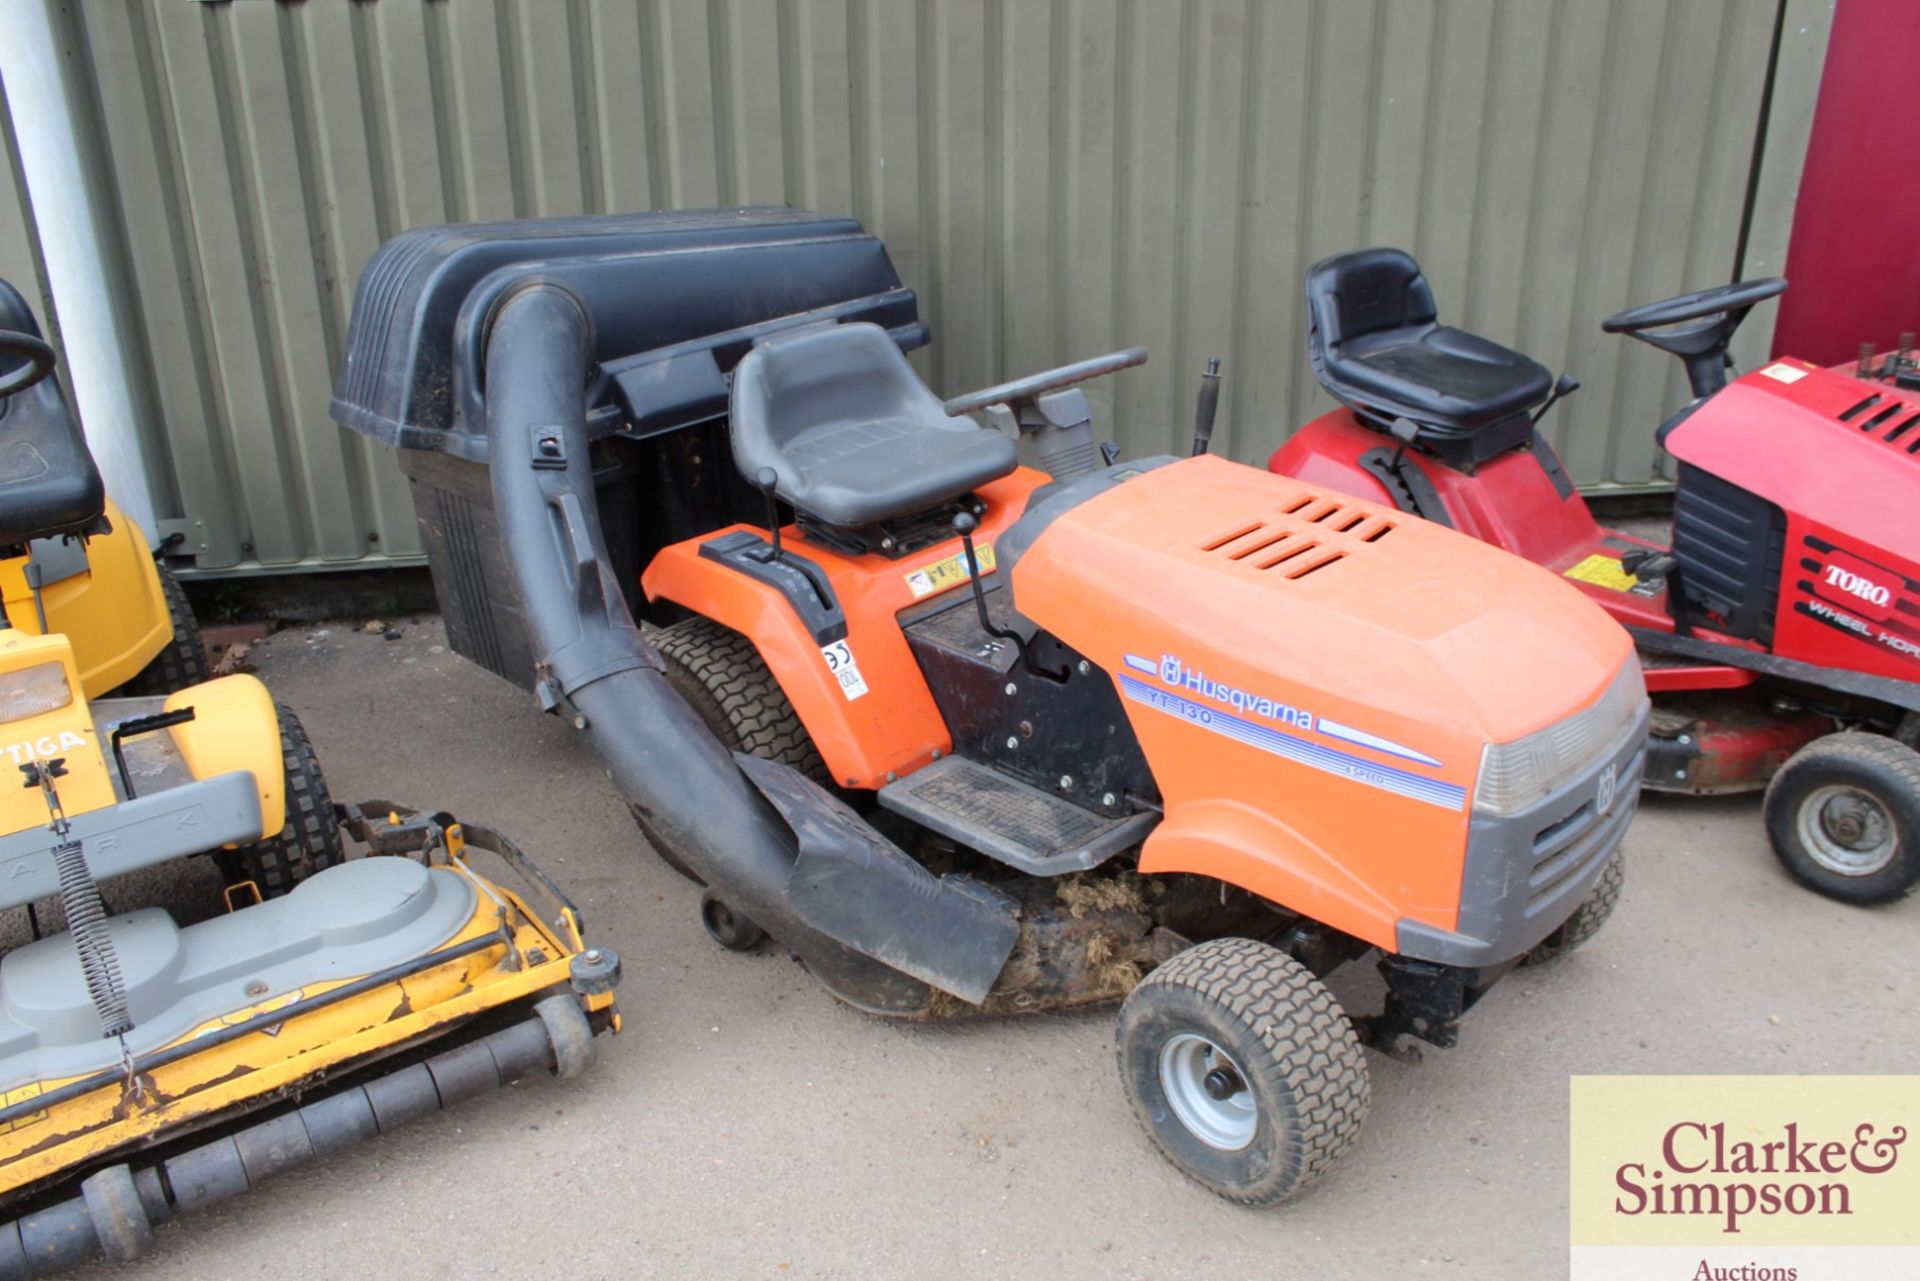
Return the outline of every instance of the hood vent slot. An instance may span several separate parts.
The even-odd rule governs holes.
[[[1281,519],[1251,521],[1234,525],[1199,543],[1199,549],[1279,579],[1298,580],[1329,566],[1351,553],[1353,544],[1377,542],[1398,524],[1389,516],[1359,508],[1343,500],[1311,492],[1293,495],[1279,509]]]
[[[1266,528],[1265,522],[1256,521],[1238,527],[1227,533],[1202,543],[1200,550],[1208,552],[1218,551],[1230,544],[1244,538],[1249,535]]]
[[[1882,396],[1878,393],[1874,393],[1866,398],[1857,402],[1839,414],[1840,422],[1850,422],[1862,413],[1880,402]]]
[[[1843,410],[1836,416],[1840,422],[1849,423],[1889,445],[1901,449],[1911,455],[1920,455],[1920,407],[1899,398],[1875,393]]]

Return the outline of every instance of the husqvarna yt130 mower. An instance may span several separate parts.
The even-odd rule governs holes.
[[[703,886],[702,919],[728,947],[772,938],[847,1004],[896,1019],[1044,1010],[1126,996],[1118,1031],[1121,1074],[1148,1131],[1177,1165],[1211,1189],[1252,1205],[1280,1202],[1328,1168],[1353,1140],[1369,1102],[1362,1041],[1452,1043],[1462,1014],[1512,966],[1572,949],[1596,930],[1620,891],[1619,841],[1635,809],[1648,705],[1629,639],[1581,594],[1536,566],[1401,512],[1209,456],[1101,462],[1080,383],[1144,361],[1138,349],[1089,360],[941,403],[902,354],[929,338],[883,247],[854,222],[786,210],[731,210],[444,227],[407,233],[382,248],[361,277],[333,414],[346,425],[402,447],[453,647],[531,690],[590,741],[658,854]],[[1384,1010],[1350,1020],[1320,981],[1335,966],[1371,955],[1386,977]],[[1043,471],[1018,465],[1018,435],[1031,436]]]
[[[1270,459],[1274,471],[1445,524],[1540,563],[1579,587],[1633,633],[1654,699],[1646,786],[1667,792],[1714,793],[1766,789],[1765,824],[1775,853],[1807,886],[1844,901],[1876,904],[1906,895],[1920,878],[1920,503],[1920,379],[1903,359],[1849,374],[1782,357],[1730,382],[1729,341],[1749,310],[1787,288],[1778,277],[1726,285],[1634,308],[1602,322],[1682,359],[1694,398],[1656,431],[1678,465],[1671,547],[1599,526],[1535,423],[1578,383],[1494,342],[1439,324],[1434,297],[1417,263],[1398,249],[1371,249],[1327,259],[1308,273],[1312,369],[1342,406],[1307,425]]]
[[[0,581],[8,584],[0,636],[0,901],[20,942],[0,957],[0,1280],[53,1273],[99,1252],[123,1261],[147,1248],[156,1224],[247,1190],[262,1180],[533,1071],[574,1075],[590,1061],[595,1030],[613,1025],[617,957],[585,946],[577,913],[504,837],[385,804],[335,807],[298,723],[251,674],[194,682],[206,667],[183,595],[163,588],[143,533],[114,507],[52,373],[54,355],[17,292],[0,281]],[[128,903],[140,882],[125,874],[209,854],[225,890],[180,922],[165,908]],[[470,849],[484,850],[527,885],[524,898],[476,871]],[[404,1051],[413,1062],[360,1070]],[[366,855],[349,859],[348,834]]]

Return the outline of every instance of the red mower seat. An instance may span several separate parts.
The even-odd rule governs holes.
[[[1310,322],[1310,355],[1315,375],[1326,389],[1376,427],[1402,416],[1418,424],[1429,443],[1445,445],[1498,427],[1491,453],[1519,444],[1531,430],[1525,416],[1551,394],[1555,380],[1546,368],[1526,356],[1471,333],[1438,324],[1434,297],[1416,260],[1399,249],[1373,248],[1324,259],[1309,270],[1306,287]]]

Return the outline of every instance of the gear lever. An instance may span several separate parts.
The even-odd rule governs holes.
[[[771,563],[781,562],[781,525],[775,492],[778,481],[777,471],[770,467],[765,467],[756,472],[753,485],[762,493],[766,506],[767,521],[771,539],[771,549],[767,559]]]
[[[953,516],[952,527],[962,541],[970,588],[979,622],[984,632],[993,637],[1011,642],[1019,653],[1024,667],[1030,674],[1063,684],[1071,673],[1065,669],[1053,670],[1041,667],[1033,657],[1027,640],[1016,630],[997,626],[990,618],[973,537],[979,523],[973,514],[963,511]]]

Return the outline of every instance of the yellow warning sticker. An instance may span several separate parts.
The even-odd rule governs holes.
[[[1621,592],[1631,592],[1639,585],[1639,581],[1623,569],[1618,558],[1596,553],[1589,556],[1565,572],[1564,576],[1608,589]]]
[[[44,1086],[36,1081],[0,1095],[0,1106],[11,1106],[42,1094]],[[0,1128],[0,1134],[14,1129],[33,1124],[46,1119],[48,1113],[43,1110],[20,1117]]]
[[[967,581],[969,577],[964,550],[951,556],[909,572],[905,576],[905,581],[916,599],[927,597]],[[975,550],[980,572],[984,574],[994,571],[996,564],[992,544],[978,544]]]

